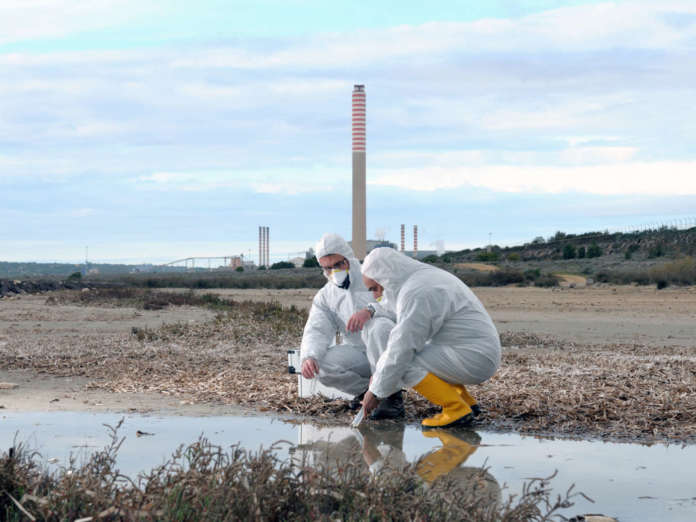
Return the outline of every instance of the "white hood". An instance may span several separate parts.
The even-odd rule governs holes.
[[[350,283],[349,290],[352,293],[359,291],[368,292],[362,280],[360,264],[352,249],[342,237],[334,233],[327,233],[322,236],[315,246],[315,255],[318,261],[322,257],[333,254],[337,254],[341,255],[347,259],[349,263],[349,271]]]
[[[363,263],[362,268],[362,274],[377,282],[385,289],[386,299],[390,302],[391,306],[395,306],[395,301],[403,284],[415,271],[432,269],[431,266],[420,262],[405,255],[389,247],[381,247],[373,250],[368,254]]]
[[[387,348],[377,362],[370,386],[372,393],[381,398],[388,397],[402,387],[413,387],[429,372],[435,372],[439,377],[454,383],[483,382],[500,364],[500,339],[490,317],[481,303],[466,285],[453,274],[417,261],[389,248],[377,248],[367,256],[363,264],[362,274],[383,286],[390,307],[396,314],[396,324],[390,333]],[[489,372],[481,380],[469,379],[472,369],[471,356],[472,352],[485,362],[479,366]]]
[[[370,302],[374,302],[371,294],[365,286],[362,280],[359,262],[348,243],[341,237],[336,234],[325,234],[316,245],[316,259],[332,254],[340,254],[348,260],[350,283],[348,289],[340,288],[330,281],[325,284],[315,295],[303,335],[301,349],[301,357],[303,361],[310,356],[318,361],[322,360],[330,345],[334,343],[337,331],[343,335],[343,343],[360,347],[364,352],[365,348],[360,332],[348,332],[346,326],[351,316],[357,311],[363,308]]]

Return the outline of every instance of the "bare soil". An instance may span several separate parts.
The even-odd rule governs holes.
[[[110,303],[81,305],[54,299],[53,294],[20,296],[0,301],[0,381],[18,384],[14,389],[0,389],[0,406],[14,410],[164,411],[185,414],[217,414],[247,409],[349,419],[346,402],[296,398],[296,377],[286,373],[286,350],[298,346],[304,320],[315,290],[225,290],[212,292],[239,301],[255,301],[216,313],[200,307],[171,306],[162,310],[147,310]],[[508,287],[474,289],[494,318],[505,347],[503,365],[493,380],[471,389],[487,411],[479,427],[517,430],[522,432],[650,441],[661,440],[696,442],[696,288],[599,287],[584,288],[549,289]],[[408,393],[408,419],[414,421],[434,410],[416,394]],[[294,311],[267,304],[272,302],[295,306]]]

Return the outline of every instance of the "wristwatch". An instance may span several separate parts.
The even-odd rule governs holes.
[[[369,303],[366,307],[366,308],[370,314],[371,318],[375,316],[376,310],[373,304]]]

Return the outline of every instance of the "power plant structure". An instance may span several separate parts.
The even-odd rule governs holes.
[[[351,246],[357,258],[362,261],[366,255],[366,126],[366,97],[364,85],[356,84],[353,89],[352,96],[352,237]]]
[[[267,268],[269,267],[269,227],[265,226],[259,226],[259,267],[263,266]]]
[[[400,247],[400,251],[403,253],[405,250],[405,224],[401,224],[401,230]]]
[[[413,247],[414,257],[417,257],[418,249],[418,226],[414,224],[413,229]]]

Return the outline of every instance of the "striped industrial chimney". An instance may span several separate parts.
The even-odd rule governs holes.
[[[352,222],[352,247],[357,258],[362,261],[366,255],[366,132],[365,128],[366,102],[364,85],[354,85],[352,96],[352,174],[353,186],[352,201],[353,205]]]
[[[418,247],[418,226],[414,224],[413,229],[413,247],[414,257],[417,257]]]
[[[405,224],[401,224],[401,236],[400,247],[400,251],[403,252],[405,251]]]
[[[265,266],[268,270],[270,261],[269,250],[269,227],[265,226],[259,226],[259,266]]]

